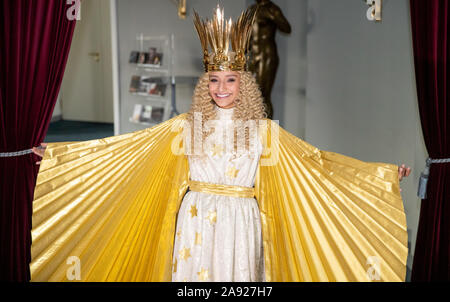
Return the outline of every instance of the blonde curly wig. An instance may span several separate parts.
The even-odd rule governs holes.
[[[257,122],[262,119],[267,118],[265,107],[260,89],[255,79],[251,73],[247,71],[237,71],[240,75],[240,85],[238,98],[235,101],[235,105],[233,113],[232,120],[239,120],[244,121],[254,120]],[[206,71],[200,78],[195,88],[190,110],[187,113],[187,121],[190,125],[192,130],[202,134],[203,143],[212,131],[202,131],[205,127],[207,121],[216,119],[216,112],[215,107],[217,106],[215,102],[209,94],[209,75]],[[247,128],[238,128],[235,133],[234,146],[235,151],[237,148],[237,141],[236,137],[239,135],[244,135],[241,131],[245,131],[245,148],[249,149],[249,129]],[[202,121],[201,125],[198,123],[194,123],[194,113],[201,113]]]

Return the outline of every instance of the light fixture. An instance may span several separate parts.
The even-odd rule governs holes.
[[[177,7],[178,13],[178,17],[181,19],[185,19],[186,17],[186,0],[172,0]]]

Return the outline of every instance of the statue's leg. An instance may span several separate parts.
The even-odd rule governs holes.
[[[273,108],[271,100],[271,93],[275,80],[275,78],[279,62],[278,56],[274,55],[265,57],[261,61],[261,70],[260,74],[261,74],[260,84],[262,93],[264,98],[264,102],[266,106],[266,110],[268,118],[272,119],[273,115]]]

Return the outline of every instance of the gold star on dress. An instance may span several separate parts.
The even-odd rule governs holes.
[[[195,245],[201,245],[202,243],[202,238],[201,233],[196,232],[195,239]]]
[[[179,255],[180,259],[188,261],[187,260],[190,256],[191,258],[190,249],[188,248],[184,248],[179,251]]]
[[[216,223],[217,219],[217,212],[215,211],[209,211],[209,213],[207,217],[207,218],[210,222],[212,224]]]
[[[199,272],[197,272],[200,281],[207,281],[209,278],[209,273],[208,269],[201,268],[201,271]]]
[[[194,218],[192,217],[197,216],[197,213],[198,211],[195,205],[191,206],[191,208],[189,212],[191,213],[191,218]]]
[[[173,265],[173,273],[176,273],[177,271],[177,258],[175,258],[175,261]]]
[[[237,169],[233,166],[232,166],[227,169],[226,175],[231,178],[236,178],[239,171],[239,169]]]
[[[215,144],[213,145],[212,154],[213,152],[212,156],[221,155],[223,151],[223,149],[222,145]]]
[[[179,239],[181,236],[181,230],[179,230],[176,234],[176,235]]]

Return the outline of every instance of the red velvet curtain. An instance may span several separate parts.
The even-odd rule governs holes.
[[[0,0],[0,152],[11,152],[29,149],[40,144],[44,139],[50,122],[62,79],[76,21],[69,21],[66,11],[73,5],[61,0]],[[40,158],[33,154],[14,157],[0,157],[0,280],[19,281],[29,281],[29,269],[31,236],[30,232],[31,224],[32,203],[38,167],[34,163]]]
[[[416,77],[417,92],[421,122],[425,144],[430,158],[435,159],[450,158],[450,104],[449,99],[450,85],[449,53],[450,49],[449,40],[449,24],[450,3],[446,0],[410,0],[410,5]],[[427,198],[421,201],[421,208],[411,281],[450,281],[450,163],[431,163],[427,192]]]

